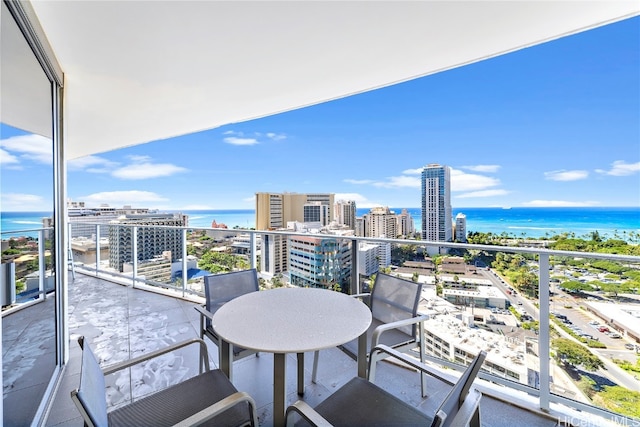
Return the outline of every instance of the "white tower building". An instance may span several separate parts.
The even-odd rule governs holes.
[[[422,196],[422,240],[439,241],[452,242],[452,223],[450,185],[450,167],[437,164],[429,164],[423,169],[421,178]]]

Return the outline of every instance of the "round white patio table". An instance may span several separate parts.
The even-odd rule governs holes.
[[[285,422],[285,404],[286,400],[285,379],[285,358],[287,353],[296,353],[298,357],[298,393],[302,394],[304,374],[303,353],[334,347],[359,337],[358,373],[361,377],[366,375],[366,332],[372,320],[371,313],[368,307],[358,299],[339,292],[313,288],[280,288],[271,290],[247,293],[226,303],[214,314],[212,321],[213,328],[220,337],[220,368],[232,378],[232,344],[240,347],[274,354],[274,379],[273,414],[275,426],[283,426]]]

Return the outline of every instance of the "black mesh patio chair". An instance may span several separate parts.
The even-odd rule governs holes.
[[[377,426],[414,427],[421,426],[442,427],[463,426],[480,427],[480,407],[481,393],[476,389],[472,385],[486,356],[486,352],[481,351],[461,375],[435,413],[431,415],[421,411],[378,386],[374,382],[376,362],[382,358],[393,357],[423,373],[450,384],[438,371],[414,359],[387,346],[381,345],[373,349],[369,362],[369,380],[355,377],[314,408],[303,401],[299,400],[287,408],[286,415],[287,426],[342,426],[347,427],[362,426],[373,427]]]
[[[185,426],[197,425],[222,426],[254,426],[258,424],[255,402],[248,394],[237,390],[220,369],[210,370],[206,343],[201,339],[193,338],[124,362],[101,368],[98,361],[84,337],[80,337],[78,341],[82,350],[82,362],[79,388],[71,391],[71,397],[81,414],[85,425],[98,427],[115,426],[157,427],[178,425]],[[200,350],[200,373],[192,377],[127,404],[108,411],[105,392],[105,376],[147,361],[184,347],[199,344]]]
[[[371,349],[382,343],[400,352],[406,352],[419,346],[420,361],[425,362],[424,335],[424,320],[428,320],[428,316],[418,314],[418,305],[421,298],[422,284],[382,273],[378,273],[371,293],[359,294],[353,297],[360,297],[370,307],[372,314],[372,322],[367,332],[367,346],[366,353],[369,354]],[[343,351],[356,360],[358,352],[358,340],[356,339],[340,347]],[[316,383],[319,353],[315,351],[312,375],[312,382]],[[426,378],[423,374],[421,381],[423,396],[426,396]]]
[[[211,322],[213,316],[222,305],[231,300],[247,293],[259,291],[259,283],[256,269],[251,269],[240,271],[205,276],[204,283],[206,302],[204,307],[196,306],[195,308],[200,314],[200,338],[207,337],[213,341],[219,349],[219,338],[212,327]],[[252,354],[257,354],[254,351],[235,346],[233,346],[234,361]]]

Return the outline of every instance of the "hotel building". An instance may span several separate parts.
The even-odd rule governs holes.
[[[415,227],[413,218],[410,213],[406,209],[402,209],[401,213],[397,215],[397,229],[399,235],[408,237],[412,235],[415,231]]]
[[[363,237],[377,237],[396,238],[398,235],[398,222],[397,215],[387,207],[374,207],[368,213],[363,216],[365,236]]]
[[[466,215],[462,213],[457,213],[455,220],[455,240],[460,243],[466,243],[467,241],[466,219]]]
[[[133,252],[134,226],[137,226],[136,236],[137,248],[137,257],[139,261],[152,259],[162,255],[166,250],[171,252],[171,261],[175,261],[182,252],[183,238],[181,229],[171,228],[165,228],[161,226],[182,227],[188,226],[188,216],[180,214],[164,214],[125,215],[109,223],[109,266],[122,273],[124,263],[133,262]]]
[[[430,164],[423,168],[421,177],[422,199],[422,239],[430,241],[439,241],[452,242],[452,224],[450,184],[450,167],[437,164]]]
[[[340,285],[343,289],[348,288],[350,284],[352,267],[351,260],[351,241],[338,238],[341,234],[352,235],[351,231],[342,232],[338,230],[329,231],[333,235],[325,237],[299,236],[290,236],[288,241],[289,249],[289,258],[288,269],[290,283],[295,286],[306,287],[328,288],[336,284]],[[317,234],[319,230],[308,229],[310,233]],[[323,229],[324,233],[329,230]]]
[[[320,211],[324,210],[325,214],[324,218],[327,224],[334,215],[333,211],[335,195],[330,193],[309,193],[305,194],[295,193],[256,193],[256,230],[274,230],[286,227],[287,223],[292,221],[305,222],[305,206],[307,206],[307,211],[311,216],[314,211]],[[320,206],[326,206],[326,208],[316,208],[312,206],[318,206],[313,202],[318,202]]]
[[[427,354],[457,363],[468,364],[475,354],[482,350],[488,351],[487,358],[482,369],[495,375],[525,384],[528,382],[528,371],[525,361],[525,342],[516,338],[507,337],[477,328],[467,326],[460,319],[446,315],[438,315],[425,321],[425,346]]]
[[[336,202],[334,209],[334,217],[335,221],[339,224],[348,226],[350,229],[355,230],[356,228],[356,205],[355,201],[351,200],[348,201],[340,200]]]

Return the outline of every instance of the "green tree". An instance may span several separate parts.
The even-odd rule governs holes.
[[[284,286],[284,283],[282,279],[282,275],[280,274],[276,274],[276,275],[272,277],[271,282],[273,288],[279,288]]]
[[[630,390],[620,386],[604,386],[603,390],[597,395],[595,400],[601,400],[604,407],[615,412],[631,417],[640,418],[640,392],[632,390]]]
[[[601,359],[592,353],[586,348],[580,344],[566,338],[558,338],[553,340],[552,344],[556,351],[556,356],[558,360],[576,366],[582,366],[586,369],[592,371],[602,368],[604,364]]]
[[[571,292],[589,291],[593,290],[593,288],[590,284],[580,282],[575,280],[570,280],[572,281],[566,281],[561,284],[562,287],[567,290]]]

